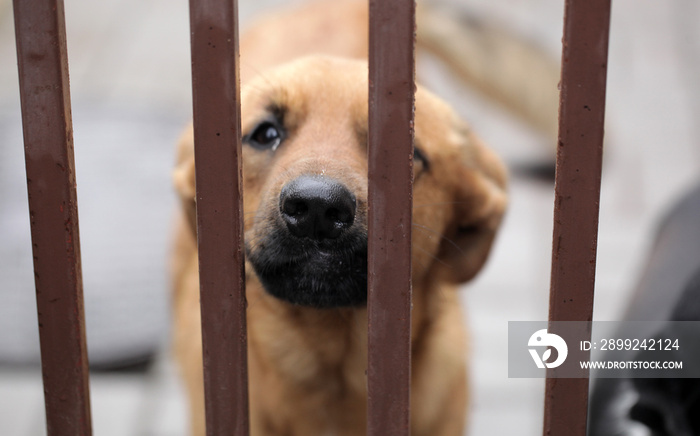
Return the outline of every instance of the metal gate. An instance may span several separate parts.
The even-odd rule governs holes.
[[[91,435],[91,422],[82,292],[81,265],[63,0],[14,0],[14,6],[32,239],[48,435]],[[241,187],[237,4],[235,0],[190,0],[191,17],[196,166],[207,171],[197,171],[198,222],[207,435],[248,435],[245,303]],[[370,0],[369,213],[369,298],[368,435],[409,435],[410,360],[412,171],[410,165],[395,165],[413,152],[414,52],[415,5],[413,0]],[[564,29],[549,320],[590,321],[592,316],[601,168],[610,0],[567,0]],[[588,397],[588,379],[547,379],[545,398],[544,435],[585,435]],[[386,354],[404,356],[397,361],[384,358]],[[380,288],[394,291],[379,293],[372,290]],[[381,147],[389,142],[400,146]]]

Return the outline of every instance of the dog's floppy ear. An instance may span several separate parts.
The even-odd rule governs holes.
[[[179,142],[177,156],[177,161],[176,166],[173,172],[173,183],[179,195],[185,216],[192,231],[193,235],[196,235],[196,209],[195,200],[196,196],[195,181],[194,147],[193,138],[193,127],[190,125],[183,134]]]
[[[445,230],[445,238],[442,243],[438,256],[443,263],[447,265],[447,279],[456,283],[464,282],[474,277],[484,264],[488,255],[497,230],[506,208],[507,196],[505,189],[507,177],[505,167],[499,158],[489,149],[464,125],[459,121],[452,138],[459,138],[459,156],[451,167],[450,182],[454,190],[454,202],[453,217]]]

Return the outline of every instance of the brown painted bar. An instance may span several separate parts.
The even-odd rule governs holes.
[[[567,0],[565,9],[560,106],[560,118],[556,176],[551,283],[549,315],[550,321],[591,321],[593,309],[600,187],[603,147],[605,100],[610,12],[610,0]],[[553,378],[552,370],[548,370],[545,393],[544,435],[585,436],[586,429],[589,379],[585,378],[575,379]]]
[[[86,436],[91,434],[88,364],[85,332],[76,186],[63,0],[14,0],[14,7],[29,205],[46,414],[47,432],[49,436]]]
[[[207,436],[237,435],[242,436],[249,434],[247,358],[246,312],[244,262],[240,149],[240,93],[238,59],[238,21],[236,0],[190,0],[190,6],[196,182],[196,193],[204,370],[205,403]]]
[[[411,245],[414,85],[415,5],[413,0],[370,0],[369,99],[369,224],[368,281],[369,293],[368,436],[394,436],[410,434],[410,395],[411,353],[410,334],[411,312]]]

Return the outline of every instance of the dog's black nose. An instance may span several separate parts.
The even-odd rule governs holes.
[[[280,209],[281,215],[291,233],[299,238],[308,238],[317,240],[337,238],[354,223],[356,204],[355,196],[342,184],[332,179],[322,176],[300,176],[283,187],[280,194]]]

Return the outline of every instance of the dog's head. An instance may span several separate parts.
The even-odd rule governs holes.
[[[367,296],[367,63],[327,57],[310,57],[290,63],[261,75],[244,86],[242,91],[243,173],[246,252],[248,260],[266,291],[283,300],[296,304],[315,307],[339,307],[365,304]],[[499,159],[485,148],[448,106],[419,87],[416,96],[415,130],[413,231],[412,251],[414,288],[424,286],[428,277],[432,281],[464,282],[474,276],[484,263],[505,208],[505,171]],[[182,140],[175,182],[192,223],[194,215],[194,165],[190,130]]]

